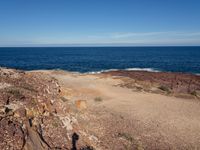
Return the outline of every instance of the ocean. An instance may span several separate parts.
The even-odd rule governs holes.
[[[0,66],[3,67],[13,68],[27,70],[52,69],[59,69],[76,72],[87,73],[99,72],[103,71],[123,69],[126,70],[137,70],[156,71],[179,72],[199,74],[200,72],[200,47],[17,47],[13,48],[9,47],[3,48],[3,46],[0,50]]]

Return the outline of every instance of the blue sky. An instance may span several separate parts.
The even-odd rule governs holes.
[[[0,0],[0,46],[46,46],[85,45],[134,45],[138,46],[149,45],[200,45],[200,0]]]

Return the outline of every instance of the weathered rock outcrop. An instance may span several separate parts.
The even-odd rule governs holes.
[[[162,72],[157,72],[137,71],[109,71],[111,72],[106,72],[101,74],[108,75],[122,77],[124,83],[119,86],[130,88],[139,91],[144,91],[162,94],[170,94],[178,97],[185,98],[195,98],[200,99],[200,76],[192,74],[182,73]]]
[[[70,119],[69,124],[65,124],[64,120],[67,118],[72,118],[68,112],[68,108],[61,99],[61,90],[57,80],[45,74],[37,72],[25,72],[16,70],[0,68],[0,73],[0,149],[30,150],[58,149],[68,149],[72,148],[72,141],[71,137],[74,131],[72,122]],[[81,147],[79,144],[78,146],[80,149]]]

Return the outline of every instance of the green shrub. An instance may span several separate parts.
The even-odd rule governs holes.
[[[131,142],[133,141],[133,139],[130,134],[126,133],[118,133],[118,137],[124,138],[125,139]]]
[[[197,92],[196,91],[192,91],[190,94],[194,96],[197,96]]]
[[[60,126],[59,125],[57,122],[54,122],[53,121],[52,126],[56,128]]]
[[[170,93],[170,91],[168,87],[162,85],[162,86],[157,87],[159,88],[159,89],[168,93]]]
[[[101,97],[97,97],[93,100],[97,102],[101,102],[102,100],[102,98]]]

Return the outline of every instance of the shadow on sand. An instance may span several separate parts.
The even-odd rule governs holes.
[[[79,135],[77,133],[73,133],[72,138],[72,146],[71,150],[78,150],[76,146],[77,143],[79,139]],[[86,146],[81,148],[79,149],[81,150],[95,150],[90,146]]]

